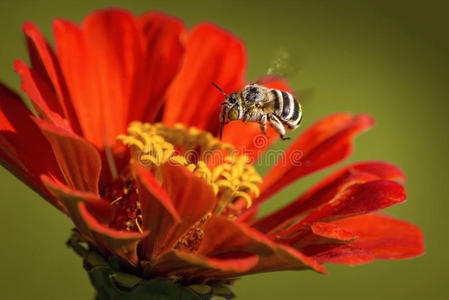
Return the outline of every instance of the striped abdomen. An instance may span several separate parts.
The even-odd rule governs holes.
[[[283,91],[272,89],[269,91],[271,100],[274,101],[274,114],[286,125],[291,129],[297,128],[301,122],[302,116],[302,111],[301,106],[299,103],[290,93]]]

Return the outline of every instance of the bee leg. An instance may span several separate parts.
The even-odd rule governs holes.
[[[267,133],[266,134],[267,124],[267,116],[265,113],[260,120],[259,122],[261,130],[263,133],[267,138],[269,137]]]
[[[286,140],[290,139],[289,137],[285,137],[286,131],[284,126],[281,122],[275,115],[271,114],[269,117],[269,122],[270,124],[280,136],[282,140]]]

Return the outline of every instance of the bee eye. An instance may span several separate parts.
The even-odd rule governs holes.
[[[238,109],[234,107],[235,108],[232,108],[229,112],[228,118],[231,120],[238,120],[239,118],[239,113]]]

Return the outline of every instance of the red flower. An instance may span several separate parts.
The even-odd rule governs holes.
[[[226,279],[249,273],[296,269],[311,269],[325,273],[322,263],[360,264],[376,259],[400,259],[423,254],[423,235],[415,225],[374,212],[406,200],[406,192],[399,182],[406,179],[398,167],[384,162],[361,162],[344,167],[322,180],[286,207],[262,218],[255,218],[259,205],[299,178],[342,161],[352,153],[352,141],[355,136],[373,125],[373,119],[367,115],[335,114],[322,119],[303,132],[262,180],[249,161],[254,162],[276,140],[276,134],[270,132],[270,139],[255,143],[260,130],[257,124],[230,123],[224,133],[224,143],[217,141],[219,106],[222,96],[209,82],[217,82],[227,92],[237,91],[245,85],[246,54],[243,44],[231,34],[209,23],[202,23],[187,31],[179,19],[152,11],[136,18],[123,10],[104,10],[89,15],[80,26],[60,19],[54,21],[55,52],[32,23],[24,24],[32,67],[19,60],[13,65],[22,79],[22,89],[29,97],[36,114],[31,113],[18,96],[4,85],[0,85],[0,152],[2,165],[72,219],[81,234],[102,253],[119,257],[141,275],[175,275],[187,279]],[[271,85],[288,90],[284,82],[278,81]]]

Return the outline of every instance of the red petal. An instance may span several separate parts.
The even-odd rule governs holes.
[[[137,264],[137,243],[147,235],[148,231],[141,233],[122,231],[115,230],[100,222],[97,216],[104,220],[111,216],[113,208],[110,203],[100,198],[96,194],[77,191],[73,190],[66,186],[54,182],[47,177],[43,177],[42,179],[48,189],[52,192],[54,196],[62,201],[66,207],[72,220],[83,236],[95,244],[100,250],[110,252],[123,258],[133,264]]]
[[[210,23],[203,23],[193,28],[190,32],[185,43],[186,47],[184,62],[179,73],[167,91],[163,120],[166,125],[171,126],[178,122],[210,131],[214,135],[218,133],[220,104],[224,100],[223,95],[212,86],[211,81],[217,84],[228,93],[237,91],[244,86],[244,71],[246,67],[246,53],[242,42],[229,33]]]
[[[77,117],[74,110],[61,70],[59,63],[52,50],[36,26],[29,22],[25,22],[23,26],[23,30],[27,37],[28,46],[30,54],[30,58],[33,66],[42,80],[40,84],[52,85],[54,88],[56,93],[56,97],[52,96],[43,99],[51,110],[69,121],[73,130],[79,134],[81,133]]]
[[[331,222],[358,235],[360,237],[350,245],[360,248],[372,254],[377,259],[401,259],[414,257],[424,253],[423,233],[418,227],[405,221],[399,220],[387,215],[382,214],[372,214],[368,215],[356,216]]]
[[[304,253],[311,256],[315,259],[320,263],[331,263],[338,264],[357,265],[370,262],[374,260],[374,256],[362,249],[355,247],[352,245],[338,245],[332,244],[328,245],[324,244],[325,245],[314,245],[303,249]]]
[[[337,195],[336,197],[326,204],[316,209],[298,223],[277,234],[284,235],[294,232],[315,221],[353,215],[364,214],[389,207],[402,202],[406,200],[406,193],[404,187],[397,182],[386,180],[377,180],[361,184],[357,183],[351,185]]]
[[[41,178],[43,182],[53,195],[62,200],[70,215],[77,226],[79,222],[81,226],[82,225],[81,221],[77,219],[80,215],[72,215],[72,211],[77,214],[77,203],[81,201],[86,204],[89,210],[100,220],[105,223],[110,221],[114,214],[114,206],[111,205],[110,202],[106,201],[96,194],[89,192],[84,192],[72,189],[64,184],[58,183],[51,179],[47,176],[43,175]],[[84,230],[85,232],[89,231]]]
[[[68,130],[67,124],[61,116],[61,115],[51,110],[47,104],[53,102],[58,101],[53,89],[42,78],[38,73],[28,68],[24,62],[20,61],[16,61],[14,65],[15,71],[21,76],[22,80],[21,88],[31,100],[31,102],[39,117],[44,120],[58,125],[62,127],[67,127]]]
[[[374,124],[374,120],[368,115],[360,115],[354,116],[350,114],[341,113],[332,115],[325,118],[313,125],[300,135],[290,147],[285,152],[276,165],[265,175],[264,180],[261,186],[261,196],[255,201],[255,205],[261,203],[279,191],[298,179],[306,175],[332,165],[344,159],[352,153],[352,139],[359,133],[364,131]]]
[[[359,237],[357,235],[342,228],[334,224],[319,222],[315,222],[308,227],[300,231],[297,235],[292,238],[288,239],[281,239],[277,241],[290,245],[296,249],[300,250],[308,246],[318,244],[337,244],[348,243],[353,241]]]
[[[81,29],[71,23],[57,19],[54,24],[54,33],[58,56],[67,84],[78,114],[81,118],[81,125],[87,139],[102,149],[106,139],[108,145],[113,145],[118,134],[125,132],[128,122],[128,114],[134,91],[135,78],[140,77],[139,73],[143,49],[138,26],[133,15],[125,11],[116,9],[95,12],[87,17],[83,22]]]
[[[403,172],[397,167],[389,163],[372,161],[374,162],[363,162],[351,164],[340,169],[328,176],[311,188],[303,195],[285,207],[269,215],[258,220],[253,226],[260,231],[268,233],[273,233],[282,228],[284,228],[296,220],[302,215],[324,204],[329,202],[350,185],[357,183],[367,182],[380,179],[405,180]]]
[[[143,248],[146,257],[157,256],[174,247],[178,240],[182,236],[197,222],[213,209],[216,203],[216,199],[210,186],[202,179],[198,177],[184,167],[167,163],[162,168],[162,186],[170,198],[172,204],[180,218],[180,222],[176,222],[176,215],[172,212],[166,209],[162,210],[162,215],[158,216],[154,216],[154,212],[149,213],[152,207],[148,206],[148,217],[160,219],[160,224],[153,224],[154,221],[144,219],[144,223],[149,222],[147,226],[156,226],[159,228],[155,234],[150,236],[144,241]],[[160,192],[159,196],[167,207],[171,206],[167,201],[162,199],[162,195]],[[148,204],[158,203],[153,209],[158,209],[159,202],[148,202]],[[145,179],[140,179],[141,182],[148,181],[148,175]],[[148,189],[148,195],[152,192]],[[146,200],[142,199],[143,203]]]
[[[68,131],[41,120],[35,119],[35,123],[39,126],[51,145],[55,156],[62,171],[71,187],[77,190],[92,192],[98,195],[98,185],[101,168],[101,159],[96,148],[85,140]]]
[[[139,66],[141,69],[141,75],[135,78],[136,83],[135,94],[133,97],[133,104],[131,107],[129,120],[139,120],[153,123],[164,101],[164,94],[181,66],[184,50],[182,39],[185,33],[185,27],[181,21],[171,16],[156,12],[150,12],[141,16],[138,22],[140,26],[140,30],[143,34],[144,56]]]
[[[316,222],[312,224],[311,225],[311,229],[314,234],[331,240],[345,241],[351,241],[357,238],[357,236],[351,232],[349,232],[339,227],[332,224],[320,222]]]
[[[39,176],[45,174],[59,181],[65,180],[52,153],[50,145],[39,129],[31,119],[32,114],[21,100],[19,96],[0,83],[0,145],[1,163],[15,175],[46,199],[59,208],[61,208],[59,201],[50,197],[40,180]]]
[[[236,251],[242,251],[254,253],[258,255],[267,255],[273,253],[274,244],[264,235],[255,230],[252,229],[243,224],[238,223],[225,217],[217,216],[211,216],[207,221],[203,227],[204,235],[198,253],[208,256],[214,256],[218,254]]]

